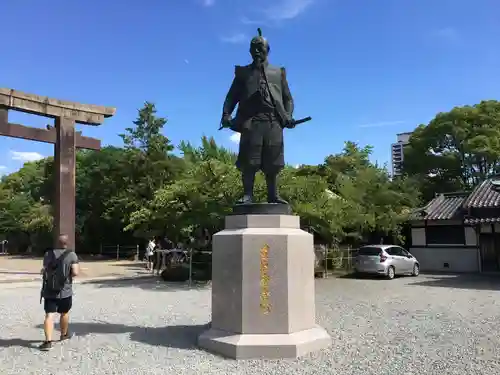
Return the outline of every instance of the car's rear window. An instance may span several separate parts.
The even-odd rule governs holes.
[[[381,250],[381,248],[370,246],[363,246],[365,247],[360,247],[358,251],[358,255],[371,256],[376,256],[380,254]]]

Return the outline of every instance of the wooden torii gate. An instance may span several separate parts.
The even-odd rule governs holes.
[[[69,246],[75,250],[75,165],[75,149],[79,148],[84,149],[100,150],[101,143],[98,139],[82,136],[81,132],[75,132],[75,123],[90,125],[101,125],[105,119],[115,115],[116,109],[109,107],[82,104],[54,99],[37,95],[24,93],[16,90],[5,88],[0,88],[0,136],[6,136],[54,144],[54,174],[56,185],[54,211],[54,240],[63,233],[69,237]],[[9,123],[8,118],[8,109],[37,115],[55,119],[55,127],[47,126],[47,129],[35,128],[22,125]]]

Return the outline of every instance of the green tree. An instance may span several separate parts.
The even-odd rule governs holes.
[[[179,147],[183,157],[173,156],[173,145],[163,133],[167,120],[158,116],[154,104],[146,102],[133,125],[122,134],[124,147],[104,147],[100,152],[80,150],[77,154],[76,202],[78,251],[97,251],[99,244],[131,244],[139,238],[154,235],[166,235],[172,240],[185,242],[206,230],[211,234],[223,229],[224,219],[242,193],[240,173],[235,166],[236,154],[216,144],[213,138],[202,137],[200,147],[182,141]],[[346,142],[344,149],[339,153],[327,156],[322,164],[294,168],[286,166],[279,178],[281,196],[289,201],[295,214],[299,215],[304,229],[314,232],[321,241],[331,245],[345,241],[372,241],[377,236],[399,237],[401,225],[406,219],[410,210],[419,204],[419,193],[414,182],[407,177],[391,180],[385,168],[371,162],[371,146],[362,147],[352,142]],[[20,247],[42,248],[51,242],[52,208],[54,199],[53,158],[47,158],[38,162],[28,163],[19,171],[3,178],[0,182],[0,227],[11,243],[18,243]],[[265,183],[261,173],[256,178],[255,194],[258,201],[265,201]],[[491,150],[483,150],[483,158],[489,157],[489,164],[484,164],[485,170],[494,170]]]
[[[297,174],[311,176],[322,176],[328,183],[328,189],[341,198],[344,203],[343,212],[345,216],[342,225],[344,234],[355,242],[360,241],[371,241],[377,234],[379,237],[390,236],[401,240],[401,226],[406,220],[411,209],[419,205],[419,191],[405,178],[392,181],[386,169],[370,162],[371,146],[361,147],[353,142],[346,142],[344,148],[341,153],[327,156],[324,163],[318,166],[300,168]]]
[[[428,200],[438,193],[470,189],[485,179],[500,172],[500,101],[488,100],[472,106],[455,107],[449,112],[439,113],[427,126],[421,125],[416,128],[411,137],[409,145],[405,148],[404,163],[404,174],[415,177],[420,183],[424,198]]]
[[[166,118],[158,117],[156,108],[154,104],[146,101],[144,105],[138,112],[138,117],[133,123],[135,127],[129,127],[125,129],[125,133],[120,135],[123,140],[126,149],[130,155],[127,161],[129,169],[133,171],[130,176],[129,183],[134,184],[135,200],[140,206],[143,202],[143,199],[148,200],[152,198],[155,191],[169,181],[173,179],[178,172],[184,167],[177,158],[170,153],[174,150],[174,147],[166,136],[161,133],[167,122]]]
[[[171,154],[174,148],[170,141],[162,132],[168,120],[158,116],[154,103],[146,102],[142,108],[138,110],[138,116],[131,127],[125,128],[125,133],[120,135],[124,143],[124,148],[108,147],[98,152],[89,151],[80,153],[78,159],[77,202],[78,222],[81,229],[82,239],[86,247],[95,249],[100,243],[116,243],[129,244],[140,240],[132,238],[134,234],[140,236],[140,232],[132,232],[123,230],[130,222],[130,215],[141,208],[153,198],[157,190],[164,186],[168,186],[184,168],[184,161]]]
[[[127,233],[123,233],[123,228],[128,221],[128,215],[141,204],[133,200],[139,195],[135,191],[135,185],[129,183],[133,172],[133,154],[122,148],[108,146],[97,152],[93,151],[82,151],[77,154],[76,205],[78,242],[81,247],[95,252],[101,244],[133,243],[134,239]]]
[[[152,200],[132,214],[130,222],[126,229],[145,235],[166,235],[174,241],[187,241],[191,234],[206,229],[212,233],[222,229],[224,217],[228,214],[231,207],[241,193],[239,185],[239,175],[234,165],[235,155],[228,150],[218,147],[213,139],[203,137],[201,146],[197,148],[188,143],[182,143],[180,148],[183,153],[186,166],[183,174],[173,182],[165,185],[157,190]]]
[[[410,210],[418,204],[418,193],[406,179],[391,181],[386,170],[370,163],[370,147],[360,148],[354,143],[348,141],[342,153],[327,157],[324,164],[318,166],[286,167],[280,177],[280,190],[284,198],[290,201],[293,211],[301,217],[302,226],[320,236],[323,241],[329,244],[341,242],[347,234],[361,240],[373,232],[399,237],[401,224],[406,220]],[[223,229],[224,218],[241,194],[240,175],[234,165],[235,155],[227,150],[216,145],[215,140],[204,137],[198,149],[185,142],[181,146],[186,166],[185,172],[174,182],[159,189],[149,203],[132,214],[128,230],[167,236],[178,241],[184,241],[193,233],[207,228],[212,234]],[[265,186],[263,178],[259,173],[256,180],[255,194],[258,201],[265,198]]]
[[[287,167],[282,173],[280,179],[280,190],[283,197],[290,202],[293,212],[301,217],[301,226],[305,229],[314,233],[320,238],[322,242],[332,245],[341,242],[344,237],[344,224],[348,218],[348,204],[344,199],[330,190],[328,182],[323,176],[317,174],[307,175],[303,175],[304,170]]]
[[[37,162],[27,163],[19,171],[8,176],[4,176],[0,184],[0,226],[3,236],[8,238],[11,246],[23,249],[40,248],[52,245],[50,233],[53,224],[52,215],[52,209],[50,205],[50,198],[45,195],[48,178],[46,174],[46,166],[51,160],[42,160]]]

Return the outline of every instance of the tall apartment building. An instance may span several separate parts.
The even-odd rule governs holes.
[[[409,139],[412,133],[410,132],[403,133],[397,134],[397,142],[391,145],[391,153],[392,175],[397,176],[401,174],[402,166],[404,156],[403,147],[409,143]]]

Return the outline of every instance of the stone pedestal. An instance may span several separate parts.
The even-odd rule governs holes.
[[[233,215],[226,217],[226,229],[213,236],[212,287],[212,322],[209,330],[200,335],[198,342],[199,346],[211,352],[235,359],[266,358],[270,359],[295,358],[331,345],[331,339],[325,330],[315,324],[314,252],[312,235],[300,229],[299,216],[272,214]]]

